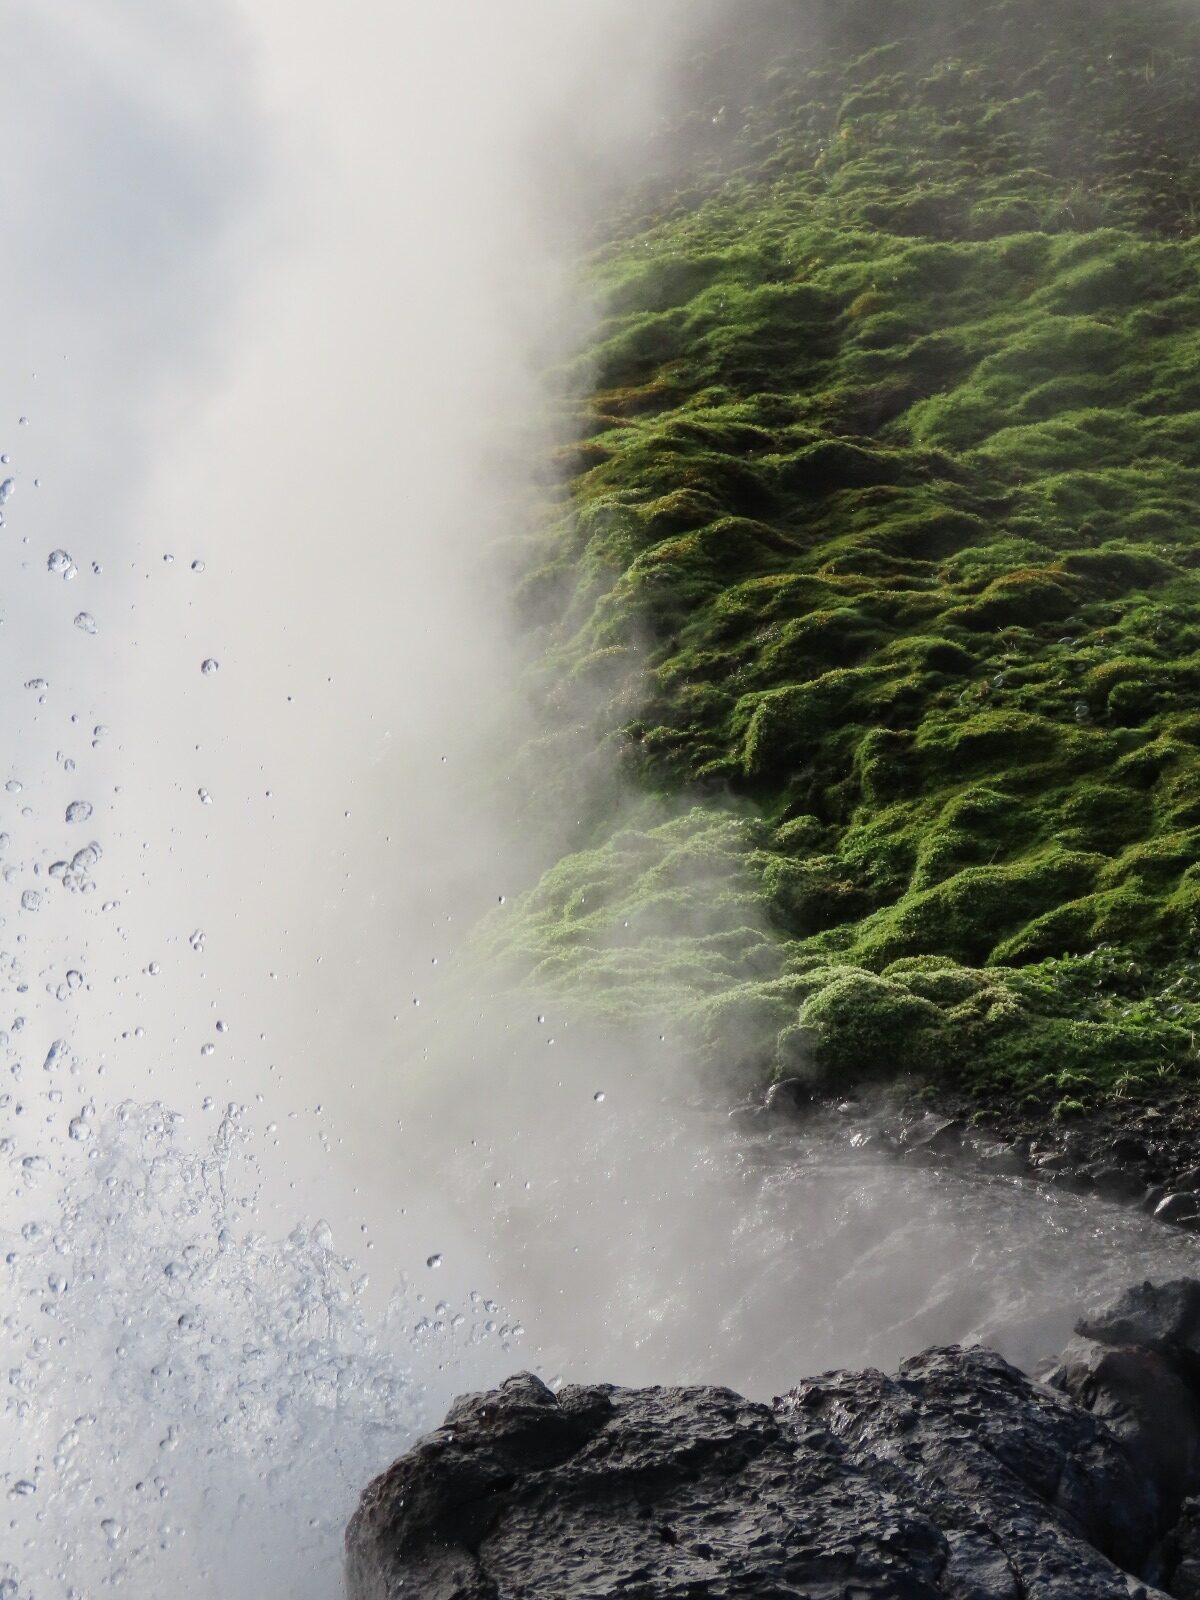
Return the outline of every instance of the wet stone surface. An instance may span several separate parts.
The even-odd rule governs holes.
[[[1077,1338],[1044,1384],[985,1349],[935,1348],[902,1364],[897,1374],[834,1372],[803,1382],[770,1405],[754,1404],[723,1388],[564,1387],[557,1395],[529,1373],[455,1403],[441,1429],[426,1437],[369,1487],[346,1533],[349,1600],[391,1600],[416,1593],[426,1600],[515,1600],[519,1596],[803,1596],[818,1600],[1128,1600],[1200,1596],[1200,1282],[1180,1281],[1130,1290],[1115,1305],[1081,1319]]]
[[[1094,1194],[1113,1203],[1137,1207],[1158,1220],[1200,1234],[1200,1132],[1196,1106],[1186,1098],[1111,1108],[1075,1123],[979,1113],[950,1102],[934,1106],[897,1088],[874,1100],[821,1096],[798,1078],[775,1083],[762,1098],[734,1107],[728,1115],[738,1133],[778,1138],[818,1125],[835,1141],[851,1148],[891,1154],[907,1163],[961,1164],[999,1175],[1037,1178],[1074,1193]]]

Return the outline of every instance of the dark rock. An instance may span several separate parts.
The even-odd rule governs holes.
[[[1073,1164],[1072,1158],[1063,1151],[1053,1151],[1048,1153],[1038,1155],[1034,1161],[1035,1169],[1040,1172],[1051,1174],[1062,1172],[1072,1168]]]
[[[1126,1444],[1140,1481],[1156,1496],[1155,1519],[1165,1528],[1191,1486],[1200,1480],[1200,1404],[1168,1353],[1135,1345],[1113,1345],[1080,1341],[1068,1351],[1050,1382],[1103,1422]]]
[[[634,1600],[1029,1600],[1164,1600],[1161,1582],[1180,1598],[1200,1599],[1200,1400],[1200,1282],[1181,1281],[1131,1290],[1113,1307],[1085,1319],[1050,1388],[1038,1385],[986,1350],[936,1349],[903,1364],[897,1374],[833,1373],[805,1382],[768,1408],[715,1388],[624,1390],[605,1385],[552,1392],[529,1375],[454,1404],[443,1428],[421,1441],[368,1489],[346,1535],[349,1600],[600,1600],[622,1595]]]
[[[1200,1197],[1191,1192],[1172,1192],[1164,1197],[1156,1207],[1153,1214],[1159,1221],[1179,1223],[1200,1215]]]
[[[1143,1138],[1130,1134],[1122,1134],[1115,1139],[1108,1145],[1108,1154],[1117,1164],[1128,1164],[1147,1160],[1149,1155],[1148,1146]]]
[[[1163,1562],[1170,1594],[1178,1600],[1200,1600],[1200,1499],[1190,1499],[1184,1506],[1178,1522],[1164,1543]]]
[[[976,1162],[981,1170],[1002,1175],[1017,1176],[1027,1171],[1027,1158],[1018,1147],[988,1139],[975,1138],[971,1141]]]
[[[525,1377],[456,1407],[443,1428],[420,1443],[369,1489],[347,1532],[347,1578],[349,1599],[509,1600],[519,1596],[666,1596],[860,1595],[935,1600],[949,1551],[933,1520],[852,1465],[836,1439],[721,1389],[568,1389],[527,1402],[534,1379]]]
[[[1094,1180],[1089,1172],[1068,1167],[1063,1169],[1054,1171],[1051,1175],[1051,1181],[1058,1187],[1077,1193],[1088,1193],[1094,1189]]]
[[[1139,1173],[1127,1167],[1118,1165],[1107,1165],[1092,1169],[1091,1174],[1097,1192],[1106,1198],[1127,1201],[1140,1197],[1144,1191],[1145,1181]]]
[[[1099,1344],[1111,1347],[1129,1346],[1154,1351],[1176,1360],[1200,1361],[1200,1283],[1192,1279],[1177,1279],[1157,1287],[1148,1282],[1126,1291],[1112,1307],[1081,1319],[1075,1327],[1078,1334]]]
[[[764,1103],[764,1109],[771,1120],[797,1121],[811,1111],[816,1097],[812,1085],[799,1078],[787,1078],[773,1084],[767,1092]]]
[[[1146,1190],[1141,1202],[1140,1209],[1147,1214],[1154,1214],[1159,1204],[1166,1195],[1166,1188],[1161,1184],[1155,1184]]]
[[[901,1140],[905,1152],[919,1152],[934,1155],[946,1155],[958,1152],[962,1146],[965,1125],[961,1119],[939,1117],[931,1114],[904,1130]]]

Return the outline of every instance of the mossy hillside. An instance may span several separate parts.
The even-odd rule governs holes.
[[[562,727],[620,742],[627,771],[646,792],[705,795],[716,827],[753,828],[740,868],[755,884],[757,926],[776,930],[780,965],[764,974],[746,950],[692,985],[683,933],[657,932],[652,962],[587,939],[544,909],[568,902],[599,860],[626,871],[627,910],[648,890],[599,817],[592,853],[563,862],[529,902],[516,944],[542,970],[650,1005],[648,972],[681,969],[668,1006],[708,1016],[759,995],[754,1051],[780,1071],[798,1054],[837,1072],[881,1066],[949,1075],[987,1092],[1081,1098],[1191,1067],[1200,912],[1200,188],[1200,19],[1192,6],[1010,3],[956,12],[927,5],[794,7],[821,22],[823,41],[767,68],[745,104],[696,107],[719,130],[680,198],[639,200],[593,269],[606,312],[586,357],[588,400],[565,458],[571,496],[531,559],[522,597],[529,616],[545,617],[544,681]]]

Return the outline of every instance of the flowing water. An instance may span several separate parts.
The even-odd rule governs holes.
[[[521,881],[522,848],[478,781],[498,747],[522,736],[514,650],[475,557],[509,531],[538,364],[569,349],[580,310],[564,290],[554,224],[578,212],[580,190],[624,159],[655,114],[654,53],[632,7],[521,0],[497,15],[455,3],[382,18],[377,7],[18,0],[5,27],[14,71],[6,89],[0,301],[7,313],[0,387],[0,709],[8,739],[0,759],[0,1595],[10,1600],[339,1594],[340,1530],[361,1486],[460,1391],[530,1365],[548,1378],[726,1382],[763,1397],[828,1364],[891,1363],[928,1341],[985,1338],[1031,1366],[1061,1345],[1078,1304],[1136,1277],[1190,1269],[1197,1246],[1127,1213],[1022,1183],[876,1162],[812,1134],[764,1143],[734,1138],[694,1098],[669,1040],[586,1036],[545,999],[504,1011],[460,977],[465,930]]]

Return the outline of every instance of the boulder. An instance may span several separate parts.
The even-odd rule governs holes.
[[[556,1394],[528,1373],[454,1404],[442,1428],[422,1440],[369,1487],[346,1533],[349,1600],[595,1600],[616,1595],[638,1600],[784,1600],[1149,1600],[1169,1594],[1200,1600],[1200,1283],[1182,1281],[1130,1290],[1112,1307],[1085,1318],[1051,1385],[1038,1384],[986,1349],[937,1348],[903,1364],[896,1374],[836,1372],[808,1380],[766,1406],[719,1388],[566,1387]]]

